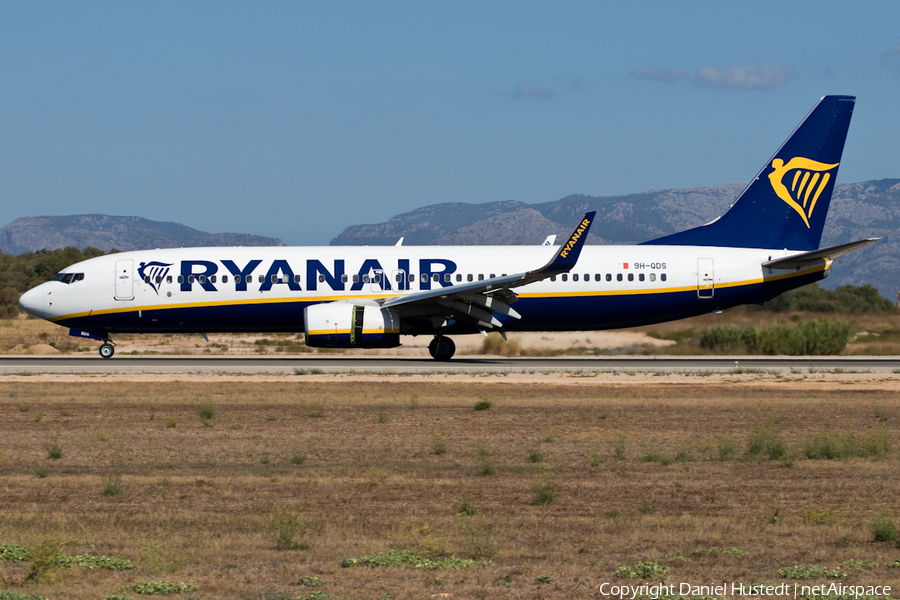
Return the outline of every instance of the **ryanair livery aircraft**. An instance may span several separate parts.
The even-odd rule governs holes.
[[[868,239],[822,250],[819,245],[855,100],[854,96],[826,96],[818,104],[723,215],[709,224],[634,246],[584,246],[596,213],[587,212],[561,246],[392,247],[196,248],[136,251],[94,258],[69,267],[21,297],[20,306],[30,313],[72,329],[69,334],[101,341],[100,355],[108,359],[115,352],[110,334],[156,332],[303,332],[309,347],[386,348],[400,345],[400,335],[433,335],[429,350],[434,359],[449,360],[456,349],[449,335],[517,331],[596,330],[650,324],[768,300],[785,291],[826,278],[834,258],[875,241]]]

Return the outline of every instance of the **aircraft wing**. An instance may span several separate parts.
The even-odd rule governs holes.
[[[596,213],[592,212],[586,213],[567,240],[556,252],[549,262],[536,270],[457,285],[390,298],[379,302],[383,308],[392,308],[404,311],[415,308],[427,313],[429,308],[434,309],[433,315],[442,318],[446,315],[456,319],[475,321],[486,328],[502,327],[502,323],[494,317],[493,312],[520,319],[520,315],[508,305],[516,300],[516,295],[511,290],[552,276],[570,271],[576,264]]]
[[[832,247],[807,252],[787,257],[767,261],[762,263],[762,267],[773,268],[801,268],[822,260],[832,260],[837,257],[868,245],[880,240],[882,238],[870,238],[862,240],[848,243]]]

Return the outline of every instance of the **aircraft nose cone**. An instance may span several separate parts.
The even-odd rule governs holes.
[[[18,303],[21,308],[30,314],[44,318],[44,295],[42,289],[43,284],[24,293],[19,299]]]

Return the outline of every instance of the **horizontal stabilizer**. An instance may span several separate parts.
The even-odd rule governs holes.
[[[868,245],[880,240],[882,238],[868,238],[868,239],[857,241],[823,249],[808,252],[778,259],[766,261],[762,263],[762,267],[783,269],[794,268],[801,268],[822,260],[830,260]]]

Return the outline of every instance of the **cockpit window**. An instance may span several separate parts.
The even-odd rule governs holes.
[[[84,273],[63,273],[61,272],[56,274],[52,277],[51,281],[59,281],[63,283],[68,284],[75,282],[80,281],[84,279]]]

